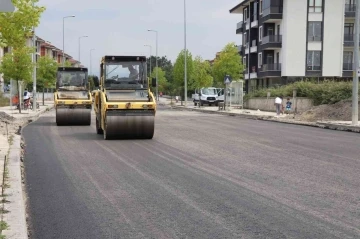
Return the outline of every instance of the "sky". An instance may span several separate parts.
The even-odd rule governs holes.
[[[158,56],[165,56],[173,62],[175,62],[177,55],[184,47],[184,0],[50,0],[40,0],[39,5],[45,6],[46,10],[42,15],[36,34],[62,50],[63,43],[63,16],[75,15],[75,18],[65,18],[65,51],[75,59],[79,60],[79,36],[89,36],[80,40],[80,60],[85,67],[90,67],[90,51],[92,48],[92,73],[97,74],[101,57],[105,55],[150,55],[150,48],[143,45],[152,45],[152,55],[156,55],[156,34],[146,30],[153,29],[158,31]],[[241,21],[241,15],[228,13],[230,9],[238,4],[241,0],[187,0],[187,47],[194,57],[198,55],[205,60],[214,58],[216,53],[222,49],[228,42],[241,43],[241,36],[236,34],[236,23]]]

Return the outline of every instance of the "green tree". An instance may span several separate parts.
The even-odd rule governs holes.
[[[0,67],[0,73],[4,74],[4,77],[16,80],[18,86],[20,80],[23,80],[26,86],[32,79],[32,73],[31,75],[33,65],[31,55],[32,49],[28,47],[23,47],[14,49],[13,49],[12,53],[5,54],[5,55],[2,59],[2,63]],[[20,100],[20,91],[18,91],[18,96]],[[19,107],[19,111],[21,114],[21,107]]]
[[[43,94],[43,104],[44,106],[45,96],[45,88],[53,88],[55,87],[56,79],[56,75],[58,66],[56,61],[51,58],[47,56],[42,56],[44,57],[40,57],[37,63],[37,79],[36,83],[39,90],[42,90]]]
[[[196,56],[193,63],[194,64],[194,68],[192,78],[192,82],[191,80],[192,85],[190,88],[194,89],[204,87],[208,87],[212,86],[213,82],[213,78],[211,75],[211,67],[209,63],[210,62],[204,61],[200,56]]]
[[[1,35],[0,42],[2,46],[6,45],[11,47],[18,48],[26,45],[26,39],[32,36],[33,32],[33,27],[37,27],[40,22],[40,18],[41,14],[45,11],[45,7],[38,6],[34,5],[40,1],[38,0],[12,0],[16,10],[13,12],[0,13],[0,31]]]
[[[184,93],[183,91],[184,87],[184,74],[185,76],[184,69],[185,63],[184,59],[185,53],[183,49],[179,54],[175,62],[173,72],[173,82],[170,83],[177,85],[176,89],[180,90],[180,92],[179,92],[183,99]],[[192,56],[192,55],[187,49],[187,89],[190,90],[194,90],[193,85],[192,78],[194,67]]]
[[[241,79],[242,79],[243,66],[241,60],[241,58],[238,52],[236,45],[233,43],[228,43],[223,49],[219,55],[219,57],[214,61],[213,68],[213,73],[214,79],[217,85],[223,85],[224,76],[229,75],[232,77],[233,81],[237,81]]]
[[[166,75],[165,71],[158,67],[157,69],[156,66],[153,70],[153,72],[151,74],[151,78],[155,78],[156,76],[156,71],[158,71],[158,87],[159,93],[161,92],[165,92],[167,90],[168,82],[165,75]]]
[[[42,56],[44,57],[40,57],[37,63],[38,64],[37,73],[37,86],[41,89],[52,87],[54,87],[56,82],[56,75],[58,66],[56,61],[55,61],[51,58],[47,56]]]
[[[169,60],[168,60],[166,56],[162,56],[157,58],[158,60],[158,67],[165,71],[165,76],[168,82],[172,82],[172,78],[173,66],[172,62]],[[156,57],[155,56],[151,56],[151,57],[147,59],[147,71],[151,73],[156,66]],[[150,61],[151,63],[151,70],[150,67]]]

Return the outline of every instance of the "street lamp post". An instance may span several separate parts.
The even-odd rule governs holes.
[[[149,75],[149,79],[151,76],[151,62],[152,50],[152,46],[150,45],[143,45],[150,48],[150,55],[149,60],[150,68]]]
[[[72,15],[71,16],[67,16],[63,17],[63,62],[62,62],[64,67],[65,63],[65,52],[64,47],[65,49],[64,44],[64,38],[65,40],[64,31],[64,26],[65,18],[72,18],[76,16]]]
[[[82,36],[80,37],[79,38],[79,51],[78,49],[79,53],[78,51],[79,56],[79,60],[78,60],[80,65],[81,61],[80,56],[80,42],[81,38],[86,38],[89,36]]]
[[[184,0],[184,93],[185,107],[187,107],[187,43],[186,22],[186,0]]]
[[[359,124],[358,113],[358,100],[359,80],[359,47],[354,47],[354,69],[353,80],[352,101],[352,125],[356,126]],[[360,8],[359,9],[360,4],[360,0],[357,0],[356,6],[355,25],[354,38],[355,46],[357,46],[359,41],[359,34]]]
[[[91,49],[90,52],[90,68],[89,66],[90,70],[89,68],[90,72],[90,75],[92,75],[92,51],[96,49]]]
[[[148,29],[148,31],[155,32],[156,34],[156,97],[157,101],[159,100],[158,95],[158,31],[154,30]]]

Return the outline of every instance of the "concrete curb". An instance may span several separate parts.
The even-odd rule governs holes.
[[[270,116],[249,115],[233,113],[220,111],[212,111],[200,109],[180,107],[179,106],[171,107],[174,109],[190,111],[194,111],[203,113],[214,114],[222,115],[239,117],[247,119],[258,120],[269,121],[279,123],[281,123],[297,125],[327,129],[337,130],[342,131],[352,132],[356,133],[360,133],[360,127],[352,126],[341,125],[319,122],[314,123],[312,122],[295,121],[289,120],[284,120]]]
[[[3,234],[8,238],[28,239],[26,216],[26,212],[23,188],[22,188],[21,165],[20,157],[21,157],[21,135],[14,135],[13,143],[10,147],[9,158],[8,157],[7,167],[9,174],[7,181],[11,186],[4,191],[8,196],[5,198],[10,202],[5,205],[5,210],[10,211],[4,215],[4,221],[8,224],[9,228],[7,230],[3,230]]]

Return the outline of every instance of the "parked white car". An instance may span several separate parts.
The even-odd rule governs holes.
[[[205,105],[203,104],[208,104],[210,107],[212,104],[217,105],[218,103],[218,94],[216,88],[212,87],[208,87],[206,88],[202,88],[199,90],[195,90],[195,94],[192,95],[192,98],[195,106],[200,103],[201,106]]]

